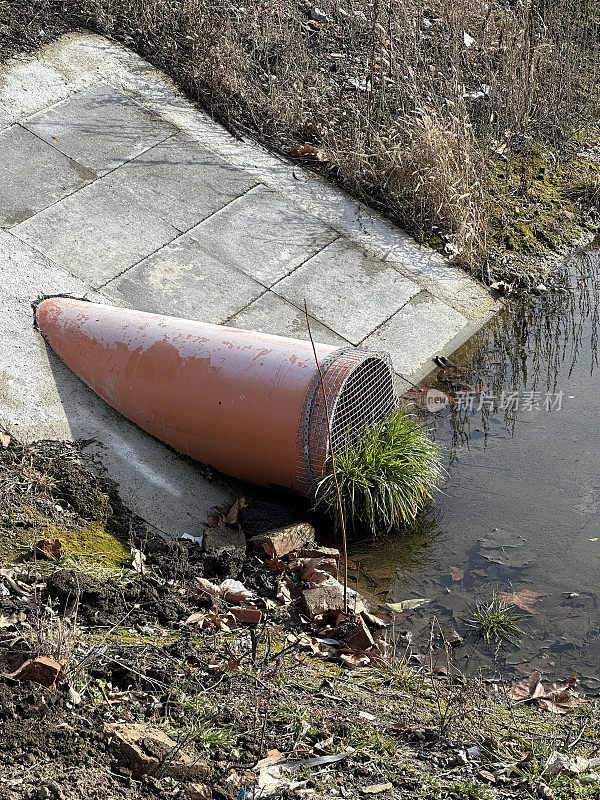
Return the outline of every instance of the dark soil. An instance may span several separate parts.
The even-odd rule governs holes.
[[[111,579],[102,581],[92,576],[69,570],[58,570],[48,577],[46,585],[48,598],[53,601],[59,613],[76,613],[83,623],[91,626],[128,625],[153,623],[165,626],[175,626],[195,609],[204,607],[203,603],[193,604],[180,600],[167,585],[154,579],[134,580],[126,583]]]
[[[0,793],[3,800],[102,800],[108,798],[134,800],[145,798],[173,798],[173,792],[162,787],[159,781],[150,778],[142,782],[135,782],[110,754],[103,732],[104,712],[102,708],[77,709],[70,704],[66,690],[48,690],[36,685],[0,684],[0,758],[2,781]]]

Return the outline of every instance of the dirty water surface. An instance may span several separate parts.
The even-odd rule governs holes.
[[[420,598],[431,601],[396,616],[401,639],[426,651],[433,619],[452,643],[453,663],[467,673],[481,669],[484,675],[514,677],[538,669],[555,678],[577,672],[585,689],[600,695],[600,618],[598,614],[598,568],[600,564],[600,503],[598,466],[600,459],[600,372],[598,366],[598,301],[600,254],[597,243],[575,256],[567,266],[571,290],[510,302],[502,313],[451,357],[454,364],[432,375],[426,387],[444,393],[450,401],[437,412],[422,410],[444,448],[448,475],[445,485],[413,531],[353,546],[351,555],[357,567],[359,585],[389,602]],[[523,616],[518,642],[488,649],[469,633],[470,604],[491,599],[496,593],[514,602]],[[411,390],[412,400],[427,406],[427,393]]]

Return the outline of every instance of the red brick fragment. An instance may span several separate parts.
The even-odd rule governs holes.
[[[245,624],[256,625],[260,623],[262,619],[262,612],[260,609],[252,607],[231,607],[227,609],[235,618],[238,623]]]
[[[36,658],[28,660],[18,669],[14,672],[9,674],[4,674],[4,677],[12,678],[21,682],[28,681],[40,684],[48,688],[54,688],[64,666],[64,662],[56,659],[50,656],[40,656]]]
[[[357,619],[357,625],[350,635],[346,637],[345,642],[351,649],[358,651],[363,651],[368,649],[373,646],[374,642],[368,627],[360,614]]]

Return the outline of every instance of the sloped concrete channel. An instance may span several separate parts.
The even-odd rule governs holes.
[[[166,77],[126,49],[92,34],[71,34],[44,48],[38,55],[9,63],[0,75],[0,424],[22,439],[57,438],[95,440],[89,446],[119,483],[125,501],[158,529],[177,535],[195,530],[215,504],[225,503],[241,491],[238,483],[206,479],[203,472],[119,416],[80,383],[47,348],[32,324],[31,304],[43,295],[65,294],[137,309],[307,339],[302,307],[306,298],[316,340],[329,344],[390,351],[397,372],[416,382],[430,371],[432,354],[451,352],[487,320],[497,307],[485,288],[334,187],[250,143],[237,141],[177,92]]]

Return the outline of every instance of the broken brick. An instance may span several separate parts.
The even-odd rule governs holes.
[[[301,574],[302,581],[313,583],[320,583],[326,580],[330,577],[337,579],[338,569],[338,565],[335,559],[331,558],[316,557],[309,560],[304,567]]]
[[[266,533],[257,535],[248,540],[248,544],[254,552],[269,556],[269,558],[279,558],[297,550],[301,549],[315,541],[315,529],[308,523],[299,523],[272,530]]]
[[[4,677],[15,679],[21,682],[25,681],[29,681],[40,684],[48,688],[54,688],[64,666],[64,662],[56,659],[50,656],[41,656],[25,661],[15,672],[8,674],[4,674]]]
[[[340,551],[336,548],[316,546],[311,548],[304,548],[298,552],[298,556],[302,558],[334,558],[339,566],[340,556]]]
[[[302,599],[305,610],[312,619],[322,616],[324,620],[335,622],[339,613],[344,611],[343,588],[339,582],[322,584],[302,591]],[[367,609],[365,602],[354,590],[348,589],[347,596],[349,610],[355,613],[360,613]]]
[[[252,607],[231,607],[227,609],[235,618],[238,623],[245,624],[256,625],[260,623],[262,619],[262,612],[260,609]]]
[[[368,627],[360,614],[357,619],[357,624],[350,634],[346,636],[345,641],[347,646],[356,651],[363,651],[368,649],[373,646],[374,642]]]

